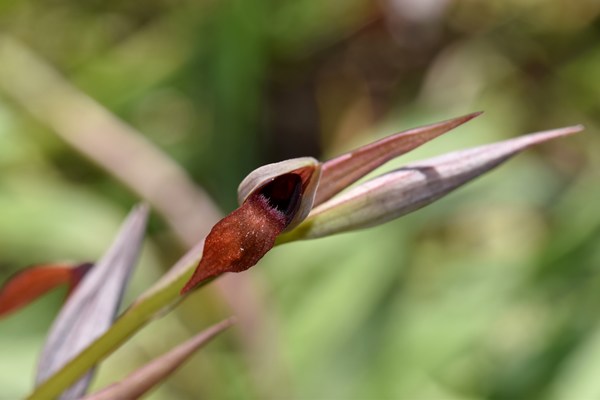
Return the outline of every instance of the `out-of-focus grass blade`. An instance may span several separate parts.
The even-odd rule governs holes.
[[[235,322],[235,318],[229,318],[206,329],[197,335],[167,352],[129,375],[121,381],[109,386],[101,391],[83,398],[87,400],[137,399],[158,384],[166,379],[201,347],[229,327]]]
[[[124,223],[117,237],[109,249],[76,289],[67,301],[54,322],[47,339],[37,368],[36,385],[42,383],[60,369],[110,327],[115,317],[130,275],[137,260],[144,234],[148,212],[147,206],[139,206],[134,209]],[[62,399],[72,399],[81,397],[85,392],[93,373],[89,373],[61,395]]]
[[[322,173],[314,204],[319,205],[332,197],[359,179],[383,164],[422,145],[427,142],[480,115],[481,111],[471,114],[401,132],[371,143],[323,163],[322,168]]]
[[[294,230],[280,238],[280,242],[298,239],[316,238],[342,232],[364,228],[380,224],[416,210],[442,197],[462,185],[502,163],[514,155],[534,145],[556,138],[582,131],[583,126],[574,126],[541,132],[479,147],[455,152],[412,164],[369,181],[338,197],[314,209],[310,216]]]
[[[0,289],[0,319],[12,313],[29,304],[47,292],[61,285],[66,284],[69,288],[69,295],[94,264],[89,263],[85,263],[80,265],[56,264],[50,264],[38,265],[30,267],[18,272],[8,279]]]

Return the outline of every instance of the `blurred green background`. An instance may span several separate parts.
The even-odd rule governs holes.
[[[383,168],[387,170],[411,160],[554,127],[583,123],[587,132],[527,152],[443,200],[402,219],[377,228],[276,248],[249,272],[221,279],[219,284],[197,294],[167,317],[152,323],[102,365],[93,388],[103,387],[208,325],[235,312],[243,321],[204,349],[148,398],[164,399],[600,399],[600,136],[600,1],[539,0],[353,0],[313,1],[222,0],[72,1],[0,0],[0,279],[34,262],[95,260],[103,253],[130,207],[142,198],[138,185],[153,182],[148,198],[172,195],[165,208],[182,210],[162,174],[171,159],[227,213],[236,206],[236,185],[251,169],[268,162],[309,155],[324,159],[393,132],[480,110],[486,114]],[[23,397],[31,388],[37,354],[65,293],[58,291],[0,323],[0,399]],[[135,298],[168,268],[203,229],[211,226],[213,216],[187,212],[194,225],[177,233],[179,221],[159,212],[153,215],[143,256],[125,301]],[[152,163],[133,150],[128,163],[111,162],[111,155],[127,147],[119,141],[134,138],[163,156]],[[114,172],[134,170],[142,172],[117,179]],[[96,151],[105,155],[104,161],[91,161]]]

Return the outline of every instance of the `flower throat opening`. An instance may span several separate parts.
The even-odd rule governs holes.
[[[259,192],[267,201],[270,206],[283,214],[285,218],[286,227],[292,221],[299,207],[302,194],[303,183],[301,177],[297,174],[293,173],[289,173],[277,177],[260,188]]]

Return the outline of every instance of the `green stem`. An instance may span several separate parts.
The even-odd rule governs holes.
[[[69,362],[51,377],[40,385],[27,398],[31,400],[45,400],[59,397],[62,392],[76,382],[80,377],[128,340],[131,336],[152,319],[156,314],[167,306],[174,305],[183,300],[186,296],[180,296],[179,292],[191,274],[194,265],[191,265],[188,271],[169,284],[133,306],[118,319],[113,326],[76,357]],[[203,285],[209,282],[204,282]]]
[[[143,295],[112,325],[110,329],[92,343],[76,357],[70,361],[61,369],[40,385],[26,398],[29,400],[44,400],[56,398],[92,368],[118,348],[160,312],[170,306],[174,306],[188,296],[180,296],[180,290],[190,278],[202,253],[203,240],[193,248],[172,268],[171,273],[168,273]],[[203,281],[200,285],[200,288],[211,282],[214,278]],[[184,268],[179,268],[180,263]]]

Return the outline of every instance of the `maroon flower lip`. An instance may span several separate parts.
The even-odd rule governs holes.
[[[273,178],[269,180],[249,195],[240,207],[218,222],[212,229],[205,240],[202,258],[192,276],[182,289],[180,294],[185,294],[206,280],[226,272],[241,272],[255,265],[275,244],[275,240],[290,224],[298,212],[305,192],[314,174],[315,166],[300,168]]]

